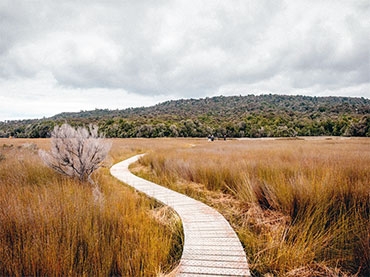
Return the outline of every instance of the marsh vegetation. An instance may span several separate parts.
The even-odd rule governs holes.
[[[317,139],[272,140],[268,139],[233,140],[208,142],[204,139],[112,139],[112,149],[104,166],[91,175],[99,185],[104,197],[97,200],[90,187],[77,179],[71,179],[60,175],[44,165],[37,154],[38,149],[48,149],[50,140],[40,140],[4,139],[0,141],[0,265],[0,275],[80,275],[84,276],[97,275],[154,276],[162,272],[169,272],[175,265],[181,254],[181,225],[168,209],[123,185],[110,176],[108,168],[114,163],[138,153],[149,153],[131,168],[137,174],[203,201],[219,210],[229,221],[237,232],[244,246],[253,274],[262,276],[268,273],[279,276],[368,276],[370,265],[370,139],[321,138]]]
[[[181,239],[180,227],[172,214],[156,202],[137,193],[117,181],[109,175],[108,168],[99,169],[92,177],[99,185],[103,197],[97,197],[92,191],[89,183],[61,175],[45,165],[38,155],[38,148],[48,149],[50,140],[16,140],[1,140],[0,187],[0,276],[128,276],[155,276],[160,273],[169,271],[179,257],[174,252]],[[128,143],[121,146],[116,143],[113,147],[114,155],[107,162],[107,167],[116,159],[122,159],[140,151],[140,143]]]
[[[179,148],[166,151],[156,151],[142,158],[140,163],[147,168],[141,174],[171,188],[187,194],[217,208],[229,221],[236,230],[244,246],[252,270],[257,277],[269,273],[279,276],[343,276],[356,274],[368,277],[370,264],[370,141],[366,139],[342,139],[328,138],[305,140],[265,140],[219,141],[215,143],[204,143],[188,148]]]

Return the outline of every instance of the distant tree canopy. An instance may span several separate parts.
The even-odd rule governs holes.
[[[335,97],[318,97],[274,95],[264,95],[233,96],[227,97],[222,96],[202,99],[189,99],[164,102],[154,106],[145,108],[133,108],[121,110],[102,110],[82,111],[78,113],[63,113],[46,119],[34,120],[23,120],[0,122],[0,137],[23,137],[36,138],[49,137],[55,126],[67,122],[73,126],[87,126],[91,124],[99,125],[99,133],[104,133],[106,137],[130,138],[135,137],[153,138],[158,137],[205,137],[212,134],[218,137],[283,137],[306,136],[355,136],[370,137],[370,100],[365,98]]]

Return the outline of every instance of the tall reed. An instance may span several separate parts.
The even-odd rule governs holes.
[[[151,170],[151,178],[161,183],[200,199],[220,209],[236,229],[244,245],[250,261],[253,272],[257,275],[269,273],[283,276],[291,274],[304,275],[304,272],[319,276],[355,274],[367,277],[370,273],[370,139],[332,139],[314,140],[270,140],[218,141],[211,143],[201,143],[192,148],[155,152],[141,159],[141,163]]]
[[[94,180],[100,184],[100,192],[92,192],[90,186],[75,180],[60,176],[41,163],[34,146],[15,140],[3,141],[0,150],[3,156],[0,167],[0,276],[38,276],[42,275],[59,276],[155,276],[162,272],[168,272],[175,264],[179,257],[180,252],[173,248],[180,243],[181,235],[177,219],[169,213],[167,221],[160,220],[153,213],[161,208],[159,204],[143,196],[124,186],[109,175],[108,168],[102,169],[94,175]],[[136,150],[123,150],[122,155],[134,155]],[[45,141],[33,141],[42,147],[47,148]],[[121,141],[114,146],[119,149]],[[173,218],[173,223],[168,221]]]

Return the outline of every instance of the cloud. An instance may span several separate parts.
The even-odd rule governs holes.
[[[0,120],[23,119],[48,117],[63,112],[77,112],[83,110],[93,110],[97,108],[122,109],[133,107],[150,106],[170,99],[167,95],[146,96],[130,93],[122,89],[115,89],[93,88],[88,89],[80,88],[79,89],[56,86],[57,82],[50,73],[40,73],[32,79],[11,80],[1,83],[2,91],[8,92],[0,95]]]
[[[54,95],[59,91],[75,91],[76,95],[83,91],[120,91],[138,96],[167,96],[171,98],[201,97],[217,93],[239,91],[250,93],[249,89],[271,93],[291,93],[304,92],[310,94],[331,93],[335,95],[339,92],[356,96],[370,97],[370,42],[368,35],[370,28],[368,17],[370,6],[367,0],[349,1],[330,1],[252,0],[215,1],[197,0],[121,1],[117,0],[99,1],[94,0],[38,1],[4,0],[0,2],[0,96],[5,97],[10,82],[22,84],[27,83],[33,86],[26,94],[38,93]],[[47,90],[36,84],[53,80]],[[13,91],[14,95],[26,93]]]

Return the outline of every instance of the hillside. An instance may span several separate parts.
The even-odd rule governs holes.
[[[216,136],[241,137],[279,137],[331,135],[338,136],[370,136],[370,100],[365,98],[290,96],[269,94],[265,95],[231,96],[227,97],[223,96],[199,99],[184,99],[167,101],[150,107],[134,108],[119,110],[98,109],[90,111],[83,111],[76,113],[62,113],[49,118],[36,120],[23,120],[0,122],[0,137],[48,137],[55,124],[66,122],[75,125],[97,124],[102,132],[108,137],[204,137],[211,133]]]

